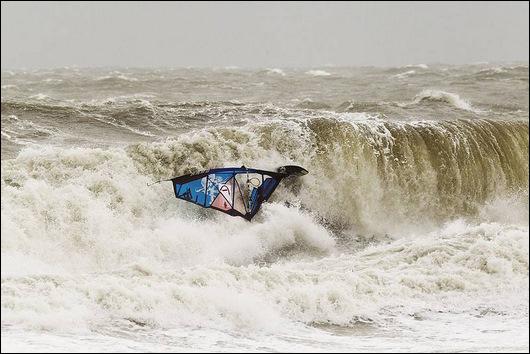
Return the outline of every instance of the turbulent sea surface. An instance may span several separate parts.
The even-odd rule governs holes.
[[[1,305],[2,351],[180,351],[199,350],[230,351],[529,351],[529,242],[528,215],[529,72],[527,63],[479,64],[461,66],[419,65],[391,68],[242,69],[233,67],[205,69],[66,68],[31,71],[1,71]],[[242,165],[264,169],[297,163],[311,172],[293,184],[283,183],[251,222],[176,200],[170,182],[148,187],[145,183],[209,168]]]

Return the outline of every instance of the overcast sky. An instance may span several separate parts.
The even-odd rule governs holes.
[[[1,8],[1,68],[22,68],[71,66],[172,66],[306,67],[327,65],[348,66],[364,65],[393,66],[416,63],[469,63],[483,61],[528,61],[529,45],[529,2],[507,3],[216,3],[20,3],[2,1]]]

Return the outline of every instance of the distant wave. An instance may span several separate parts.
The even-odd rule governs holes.
[[[513,74],[517,74],[520,71],[528,71],[528,65],[513,65],[511,66],[500,66],[490,67],[482,69],[475,73],[476,76],[489,77],[489,76],[494,77],[498,76],[499,77],[508,77]]]
[[[331,107],[330,105],[322,102],[316,101],[313,100],[309,98],[306,98],[297,104],[297,107],[305,109],[330,109]]]
[[[424,102],[440,102],[447,103],[453,106],[453,107],[467,111],[478,113],[480,111],[476,109],[470,104],[468,100],[462,98],[456,94],[444,91],[432,89],[428,89],[422,91],[416,95],[412,103],[417,104]]]
[[[278,68],[269,68],[265,70],[267,70],[267,74],[277,75],[284,76],[286,75],[284,71]]]
[[[134,82],[138,81],[138,79],[133,77],[129,77],[125,75],[121,74],[116,76],[110,75],[102,76],[97,78],[96,81],[109,81],[120,80]]]
[[[330,73],[323,70],[310,70],[306,72],[306,74],[314,76],[328,76],[332,75]]]
[[[382,108],[385,104],[392,104],[390,103],[370,101],[361,101],[349,100],[342,103],[336,107],[336,112],[381,112]]]
[[[391,77],[394,78],[402,79],[415,74],[417,72],[414,70],[410,70],[408,71],[394,75]]]
[[[407,108],[415,106],[419,106],[433,104],[438,104],[447,105],[454,108],[475,113],[483,113],[485,112],[475,107],[466,99],[461,97],[457,94],[440,90],[432,89],[426,89],[415,95],[413,99],[409,102],[383,101],[361,101],[349,100],[342,103],[336,107],[337,112],[383,112],[387,109],[398,108]],[[510,109],[514,109],[511,105]]]
[[[427,69],[429,68],[428,65],[424,64],[409,64],[402,67],[407,68],[414,68]]]
[[[62,79],[48,78],[42,81],[45,81],[43,82],[50,83],[60,83],[64,81]]]
[[[478,73],[479,74],[497,74],[506,73],[507,71],[507,69],[503,67],[499,66],[501,67],[494,67],[480,70]]]
[[[509,69],[515,70],[517,69],[528,70],[529,67],[528,64],[521,64],[519,65],[514,65],[509,67]]]
[[[38,94],[30,96],[30,98],[32,98],[38,100],[45,100],[50,98],[50,97],[42,93],[38,93]]]

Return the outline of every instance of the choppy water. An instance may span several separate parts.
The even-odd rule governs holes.
[[[192,350],[249,351],[528,351],[528,213],[528,67],[527,63],[458,65],[414,65],[398,68],[218,69],[90,69],[68,68],[34,71],[2,71],[1,148],[2,350],[183,351]],[[294,163],[311,171],[294,185],[282,184],[252,222],[203,209],[174,198],[170,183],[147,187],[145,183],[207,168],[243,165],[266,169]]]

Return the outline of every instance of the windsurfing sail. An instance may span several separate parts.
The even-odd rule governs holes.
[[[306,169],[296,166],[282,166],[275,172],[249,168],[244,166],[237,168],[216,168],[194,174],[189,174],[171,179],[176,197],[195,204],[205,208],[215,209],[232,216],[240,216],[250,221],[259,210],[263,202],[267,201],[282,179],[291,176],[299,176],[307,173]]]

